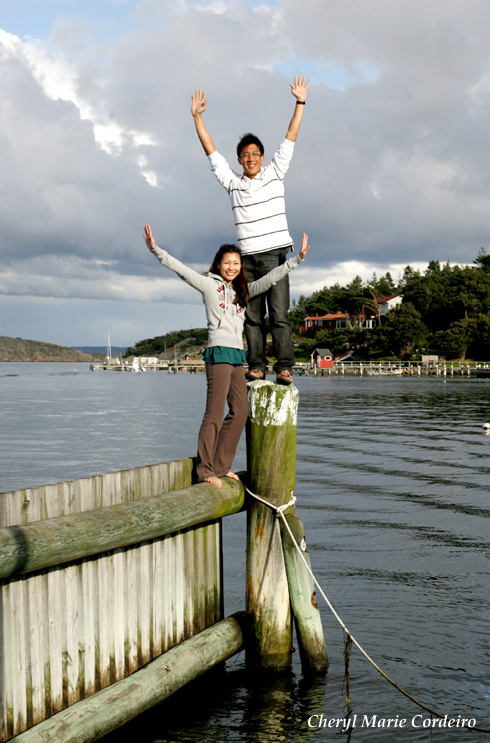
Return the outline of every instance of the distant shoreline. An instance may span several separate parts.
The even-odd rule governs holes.
[[[104,359],[94,356],[93,358],[85,359],[62,359],[58,358],[38,359],[0,359],[0,363],[71,363],[86,363],[99,362]]]
[[[18,338],[12,338],[4,336],[0,336],[0,361],[5,362],[57,362],[78,363],[85,362],[100,361],[100,354],[85,352],[72,347],[65,347],[54,344]]]

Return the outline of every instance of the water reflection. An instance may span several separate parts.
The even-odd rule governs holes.
[[[155,743],[192,743],[240,741],[248,743],[279,743],[311,740],[317,731],[307,724],[311,716],[324,714],[327,676],[322,674],[304,678],[293,673],[276,674],[260,673],[251,674],[241,666],[235,670],[228,665],[227,673],[217,669],[173,695],[169,700],[118,730],[103,738],[103,743],[114,743],[124,738],[128,740],[141,740],[141,730],[145,731],[145,740],[151,740]]]
[[[260,674],[249,680],[249,689],[242,719],[243,728],[246,732],[246,743],[278,743],[286,740],[297,741],[309,741],[313,735],[313,730],[308,724],[308,719],[314,715],[320,715],[324,710],[324,700],[326,688],[326,674],[297,679],[291,673],[279,676]]]

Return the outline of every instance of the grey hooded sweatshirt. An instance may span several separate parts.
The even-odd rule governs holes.
[[[158,247],[152,251],[161,263],[173,271],[188,284],[198,290],[202,294],[207,316],[208,340],[208,347],[221,346],[239,349],[243,349],[243,328],[245,316],[245,309],[234,303],[235,291],[221,276],[212,273],[200,274],[173,257],[166,251]],[[303,261],[297,254],[284,263],[256,281],[249,283],[250,298],[266,291],[273,285],[277,283]]]

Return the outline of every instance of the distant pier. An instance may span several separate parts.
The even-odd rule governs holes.
[[[345,361],[347,362],[335,362],[329,367],[321,368],[309,362],[298,362],[293,369],[293,373],[303,376],[343,376],[347,375],[358,376],[428,376],[490,378],[490,362],[440,362],[428,364],[408,361],[390,362],[383,361],[377,362]],[[112,371],[129,373],[166,371],[168,373],[196,373],[205,371],[205,362],[201,359],[195,359],[139,361],[136,356],[134,360],[124,360],[120,361],[115,359],[98,363],[94,362],[90,367],[93,371]],[[267,374],[273,374],[273,365],[269,364],[267,368]]]

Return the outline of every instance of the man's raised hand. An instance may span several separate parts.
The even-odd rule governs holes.
[[[198,89],[195,91],[195,95],[192,95],[192,101],[191,112],[193,116],[204,113],[206,109],[206,96],[205,91]]]
[[[306,78],[303,76],[295,76],[294,80],[294,84],[290,82],[291,91],[292,95],[299,101],[306,101],[307,95],[307,91],[310,83],[306,83]]]

